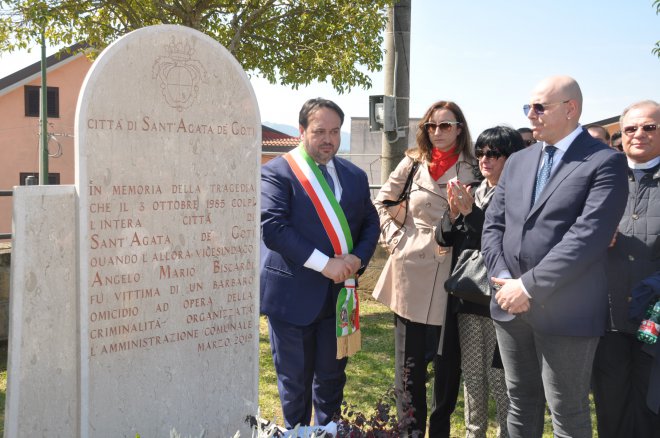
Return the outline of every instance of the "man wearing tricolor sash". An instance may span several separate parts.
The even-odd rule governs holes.
[[[366,174],[347,160],[335,157],[340,145],[340,131],[344,116],[343,111],[333,102],[320,98],[310,100],[303,105],[299,118],[301,145],[284,156],[273,159],[262,168],[261,205],[262,238],[261,257],[261,312],[268,317],[272,355],[278,379],[278,387],[286,426],[310,425],[313,406],[315,414],[315,424],[326,425],[339,410],[343,396],[347,358],[360,349],[359,304],[355,290],[356,280],[372,256],[379,234],[379,219],[371,201]]]

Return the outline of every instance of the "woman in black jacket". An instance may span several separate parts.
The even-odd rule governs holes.
[[[461,351],[461,367],[463,372],[466,433],[466,438],[485,438],[488,424],[488,396],[489,390],[496,402],[499,427],[498,437],[507,437],[507,422],[508,400],[503,370],[497,349],[495,330],[490,315],[488,302],[480,303],[454,299],[458,320],[459,339]],[[508,156],[524,147],[523,139],[517,131],[509,127],[499,126],[484,131],[478,138],[475,145],[475,154],[479,161],[479,168],[484,179],[472,194],[470,188],[457,181],[447,187],[449,208],[442,218],[436,230],[436,240],[440,246],[452,246],[452,268],[460,253],[468,249],[480,249],[482,231],[486,209],[491,199]]]

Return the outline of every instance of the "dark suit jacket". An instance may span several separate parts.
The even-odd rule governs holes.
[[[497,276],[504,270],[508,270],[514,278],[520,278],[531,296],[531,310],[523,315],[535,329],[548,334],[574,336],[600,336],[604,333],[607,313],[607,290],[605,270],[606,250],[624,210],[628,193],[626,157],[596,140],[583,131],[570,145],[534,206],[530,205],[542,151],[542,142],[514,154],[507,161],[488,210],[482,238],[482,250],[490,276]],[[504,321],[512,318],[498,306],[493,294],[491,313],[493,319]]]
[[[316,248],[330,257],[334,256],[333,248],[310,199],[284,159],[278,156],[262,167],[261,190],[261,220],[262,230],[260,290],[261,294],[261,313],[285,322],[302,326],[311,324],[320,313],[328,298],[327,294],[332,293],[334,301],[341,287],[320,273],[302,266]],[[346,160],[334,157],[335,168],[342,188],[341,206],[346,216],[352,235],[354,247],[352,252],[366,265],[374,252],[379,233],[379,218],[370,198],[367,176],[361,169]]]

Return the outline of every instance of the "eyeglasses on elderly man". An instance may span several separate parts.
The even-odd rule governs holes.
[[[634,135],[637,131],[637,130],[641,128],[644,132],[652,132],[656,130],[658,125],[654,124],[644,124],[646,125],[632,126],[627,126],[622,128],[623,133],[624,133],[629,136]]]

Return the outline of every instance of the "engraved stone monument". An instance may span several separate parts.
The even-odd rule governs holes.
[[[76,120],[77,266],[77,333],[73,333],[77,350],[78,435],[85,437],[168,437],[173,427],[184,436],[190,436],[231,437],[239,429],[244,437],[250,433],[243,420],[247,414],[256,414],[258,403],[258,283],[260,120],[256,99],[248,79],[236,60],[215,40],[187,27],[164,25],[140,29],[116,41],[101,54],[88,73],[79,97]],[[30,294],[24,285],[14,283],[14,293]],[[18,402],[15,409],[29,409]],[[9,369],[10,392],[13,369]]]

